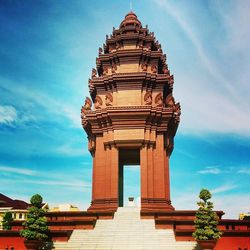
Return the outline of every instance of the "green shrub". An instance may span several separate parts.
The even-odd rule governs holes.
[[[28,208],[28,211],[26,221],[22,225],[26,228],[22,230],[21,229],[20,235],[25,238],[27,239],[34,240],[47,241],[49,237],[48,238],[49,230],[47,225],[47,221],[45,215],[45,211],[42,207],[42,197],[38,194],[31,196],[30,202],[32,206]]]
[[[197,240],[216,240],[220,238],[222,234],[218,229],[217,227],[219,218],[218,218],[217,214],[213,210],[213,203],[207,200],[210,200],[212,196],[210,192],[206,189],[202,189],[200,192],[199,197],[202,200],[198,202],[197,203],[199,207],[196,213],[196,218],[194,222],[195,224],[195,232],[193,233],[193,237]]]
[[[243,218],[243,220],[250,220],[250,216],[249,215],[245,215]]]
[[[6,212],[3,217],[2,224],[3,230],[11,230],[11,222],[13,221],[12,214],[11,212]]]

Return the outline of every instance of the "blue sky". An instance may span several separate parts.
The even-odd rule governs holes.
[[[51,206],[61,203],[71,203],[83,208],[88,207],[91,197],[91,157],[87,150],[87,139],[80,122],[80,110],[88,90],[87,84],[98,53],[98,48],[104,43],[106,34],[111,34],[113,26],[117,28],[129,9],[129,1],[82,1],[73,0],[35,1],[4,0],[0,2],[0,166],[0,192],[15,198],[28,199],[33,193],[40,193]],[[212,191],[216,209],[224,210],[227,217],[238,218],[238,213],[250,211],[250,110],[250,89],[249,85],[250,73],[250,29],[249,22],[250,6],[249,1],[193,1],[133,0],[133,9],[144,26],[148,24],[150,31],[154,31],[166,54],[170,70],[175,76],[174,95],[182,106],[181,122],[175,140],[175,147],[171,159],[171,193],[173,205],[178,209],[194,209],[197,195],[203,186]],[[138,187],[133,180],[133,176],[138,177],[139,169],[131,168],[126,170],[126,192],[136,194]]]

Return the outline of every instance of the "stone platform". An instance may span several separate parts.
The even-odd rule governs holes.
[[[154,249],[157,250],[198,250],[196,242],[186,241],[176,242],[173,229],[155,229],[155,223],[154,219],[140,219],[140,212],[139,208],[131,207],[118,208],[113,220],[98,220],[94,229],[95,230],[74,230],[68,242],[54,242],[55,250],[109,250],[133,250],[141,250],[145,249],[150,250]]]

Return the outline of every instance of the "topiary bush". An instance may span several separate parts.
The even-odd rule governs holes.
[[[195,226],[195,232],[193,233],[193,237],[197,240],[218,240],[221,236],[222,234],[217,227],[219,218],[218,218],[217,214],[213,210],[213,203],[208,200],[210,200],[212,196],[210,192],[206,189],[202,189],[200,192],[199,197],[202,200],[198,202],[197,203],[199,207],[196,213],[196,218],[194,222]]]
[[[42,207],[42,203],[43,199],[42,198],[39,194],[36,194],[31,197],[30,201],[31,205],[28,209],[27,217],[25,222],[23,223],[24,229],[20,231],[20,235],[26,239],[29,240],[38,240],[44,242],[48,240],[49,239],[48,234],[49,234],[49,230],[47,225],[47,221],[45,216],[45,212],[46,212]]]
[[[3,231],[4,230],[11,230],[11,222],[13,221],[12,214],[11,212],[6,212],[3,217],[2,224]]]

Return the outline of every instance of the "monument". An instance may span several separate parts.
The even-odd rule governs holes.
[[[101,211],[110,210],[115,211],[119,206],[123,206],[123,165],[140,165],[141,191],[141,210],[154,210],[159,211],[174,210],[170,198],[169,167],[169,160],[173,147],[174,138],[180,119],[180,104],[175,102],[173,95],[173,89],[174,79],[169,70],[166,61],[166,56],[163,52],[160,44],[156,39],[153,32],[149,32],[148,27],[144,28],[134,12],[130,11],[117,29],[113,28],[112,36],[106,36],[106,43],[99,50],[99,55],[96,59],[96,68],[92,69],[92,75],[89,81],[89,90],[91,99],[87,97],[81,111],[82,117],[82,124],[88,136],[88,148],[93,158],[92,201],[88,211]]]
[[[78,249],[84,250],[97,249],[169,249],[184,250],[199,249],[195,240],[192,236],[194,229],[195,210],[175,210],[171,204],[170,195],[169,170],[169,160],[173,147],[174,136],[177,130],[180,118],[180,104],[176,103],[173,96],[173,86],[174,80],[169,71],[161,46],[147,27],[143,28],[136,15],[130,11],[117,29],[113,29],[112,35],[106,37],[106,42],[103,47],[99,49],[99,55],[96,61],[97,66],[92,71],[92,76],[89,82],[89,88],[91,99],[87,97],[81,111],[83,127],[87,134],[89,143],[88,147],[93,159],[93,172],[92,203],[87,211],[54,211],[46,213],[50,234],[55,250]],[[214,250],[237,249],[250,249],[250,220],[222,219],[223,211],[216,211],[219,216],[219,228],[223,233]],[[140,165],[141,187],[141,211],[136,207],[117,208],[123,206],[123,167],[130,164]],[[22,221],[13,221],[11,230],[0,230],[0,248],[25,250],[24,239],[19,236],[19,231],[23,228]]]

